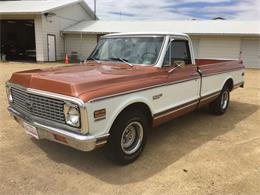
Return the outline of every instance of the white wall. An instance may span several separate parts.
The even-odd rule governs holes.
[[[71,52],[76,52],[79,54],[80,58],[85,59],[89,56],[95,47],[97,43],[97,35],[82,34],[82,38],[81,39],[81,34],[66,34],[65,37],[65,50],[67,54],[71,54]]]
[[[202,37],[200,38],[198,56],[200,58],[216,58],[235,59],[239,59],[240,47],[240,38],[238,37],[231,37],[218,36],[214,37]]]
[[[246,67],[251,68],[255,68],[260,69],[260,38],[256,39],[250,38],[244,38],[246,39],[241,39],[241,58],[246,66]]]
[[[42,19],[41,15],[37,15],[34,20],[35,28],[35,39],[36,55],[36,60],[39,61],[44,61],[44,47],[45,43],[43,41],[43,35],[42,31],[43,33]]]
[[[41,16],[42,20],[42,24],[39,23],[39,26],[41,25],[41,28],[39,27],[39,32],[41,30],[41,35],[38,35],[38,37],[43,37],[41,38],[42,42],[42,46],[39,46],[39,48],[43,47],[43,53],[39,53],[37,60],[38,61],[48,61],[47,35],[47,34],[51,34],[56,35],[56,54],[57,60],[59,60],[64,59],[65,53],[64,38],[61,34],[61,30],[79,22],[83,20],[91,20],[91,18],[86,12],[80,5],[81,4],[77,4],[66,7],[51,12],[56,14],[54,16],[46,17],[43,15]]]
[[[192,38],[192,42],[194,53],[195,58],[198,58],[199,52],[199,50],[200,38],[196,37],[190,37]]]
[[[235,37],[213,36],[215,37],[203,36],[191,36],[192,42],[193,42],[194,50],[196,58],[214,58],[239,59],[243,59],[244,63],[247,68],[255,68],[260,69],[260,38],[253,38]]]

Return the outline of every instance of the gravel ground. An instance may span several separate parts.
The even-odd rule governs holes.
[[[228,112],[222,116],[213,116],[208,114],[205,108],[186,115],[156,129],[151,134],[143,154],[136,162],[130,165],[121,167],[115,165],[106,159],[101,150],[88,153],[81,152],[62,145],[43,140],[38,142],[26,135],[23,129],[11,118],[6,110],[7,102],[5,95],[4,83],[13,72],[28,69],[55,66],[60,64],[40,64],[18,63],[0,63],[0,169],[0,194],[34,194],[154,194],[260,194],[260,88],[260,70],[246,70],[246,84],[244,89],[238,89],[231,94],[231,100]]]

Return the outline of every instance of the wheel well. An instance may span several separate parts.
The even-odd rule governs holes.
[[[232,92],[233,86],[233,80],[231,78],[226,81],[224,86],[228,86],[230,92],[231,90]]]
[[[144,113],[148,120],[148,124],[151,125],[152,125],[152,114],[150,109],[147,104],[140,102],[136,102],[138,103],[134,103],[129,105],[121,111],[117,117],[123,113],[128,111],[131,110],[139,110],[143,112],[144,112]]]

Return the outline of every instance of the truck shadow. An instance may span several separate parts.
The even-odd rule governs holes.
[[[78,169],[105,182],[117,185],[131,183],[145,180],[166,168],[202,145],[213,139],[230,131],[232,131],[236,124],[248,117],[258,110],[260,106],[258,105],[232,101],[228,111],[225,115],[217,116],[209,115],[206,108],[195,111],[172,121],[153,130],[149,136],[145,150],[139,159],[135,162],[126,166],[118,166],[106,159],[101,149],[87,153],[81,152],[62,145],[47,141],[34,141],[47,155],[50,159],[58,163],[62,163]]]

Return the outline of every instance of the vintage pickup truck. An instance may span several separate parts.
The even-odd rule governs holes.
[[[125,164],[132,162],[140,155],[144,148],[149,130],[154,127],[208,104],[210,112],[219,115],[225,113],[229,105],[230,91],[238,87],[244,87],[244,64],[239,60],[195,59],[191,40],[186,34],[156,33],[121,33],[103,36],[86,62],[79,65],[32,70],[14,73],[6,85],[9,106],[8,110],[17,122],[23,126],[28,134],[38,139],[46,139],[70,146],[83,151],[89,151],[105,145],[104,152],[118,163]]]

